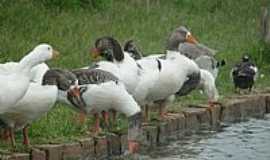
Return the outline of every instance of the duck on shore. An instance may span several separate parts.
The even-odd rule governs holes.
[[[235,91],[236,93],[238,88],[240,94],[240,89],[248,89],[250,93],[251,92],[257,77],[258,73],[258,69],[256,65],[251,61],[248,55],[244,55],[242,58],[242,61],[238,63],[232,68],[231,73],[231,77],[232,77],[235,89]]]

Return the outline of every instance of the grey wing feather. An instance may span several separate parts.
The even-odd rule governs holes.
[[[197,45],[189,43],[181,43],[178,48],[180,52],[181,53],[192,59],[195,59],[200,56],[204,55],[211,56],[211,57],[215,55],[216,53],[216,51],[207,47],[202,44],[197,44]]]
[[[76,75],[80,85],[87,84],[98,84],[110,81],[114,81],[114,82],[118,83],[119,79],[117,77],[110,73],[106,71],[98,69],[76,69],[78,70],[73,70],[72,73],[74,73]]]
[[[200,56],[195,59],[196,64],[202,69],[204,69],[208,71],[216,78],[218,73],[217,60],[213,57],[208,56],[204,55],[205,56]]]
[[[75,74],[74,76],[70,71],[62,69],[51,69],[49,70],[44,74],[42,83],[43,85],[48,84],[53,84],[51,83],[57,79],[63,79],[68,78],[74,80],[76,80]]]
[[[183,96],[188,94],[193,90],[197,88],[200,82],[201,77],[200,72],[196,73],[192,73],[191,75],[188,75],[188,80],[184,82],[183,86],[182,87],[176,94],[179,96]]]

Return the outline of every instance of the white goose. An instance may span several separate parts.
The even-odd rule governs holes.
[[[95,43],[95,48],[91,50],[93,51],[92,56],[95,59],[99,56],[105,57],[106,61],[102,61],[98,62],[95,64],[95,68],[107,71],[113,74],[117,77],[124,83],[126,88],[129,93],[133,95],[138,84],[140,80],[141,68],[138,67],[138,65],[134,59],[127,53],[122,51],[122,49],[120,45],[116,40],[111,37],[104,37],[97,39]]]
[[[214,104],[220,104],[217,102],[218,96],[218,92],[216,88],[215,82],[218,72],[219,67],[225,65],[225,61],[218,62],[214,57],[216,51],[213,50],[197,42],[197,41],[186,27],[180,26],[173,31],[169,38],[167,42],[167,50],[178,51],[182,54],[194,60],[200,68],[200,77],[196,76],[189,76],[189,79],[184,86],[183,89],[187,89],[179,95],[187,95],[188,93],[196,88],[198,89],[202,89],[208,97],[208,102],[210,107],[214,106]],[[195,81],[196,83],[191,84]],[[181,92],[182,88],[181,90],[177,93]]]
[[[61,79],[61,85],[60,82],[58,86],[59,92],[59,100],[70,105],[75,109],[86,114],[94,114],[96,120],[95,123],[95,132],[98,133],[100,129],[99,124],[99,115],[101,112],[106,122],[108,117],[103,113],[105,113],[112,109],[125,114],[129,120],[128,136],[129,143],[129,147],[130,153],[137,149],[138,144],[136,141],[140,132],[141,110],[137,103],[133,98],[126,90],[123,83],[119,81],[119,79],[112,74],[108,72],[98,69],[78,69],[71,72],[58,70],[51,70],[47,72],[48,81],[55,81],[52,79]],[[68,91],[63,88],[64,84],[64,79],[71,81],[78,80],[78,86],[75,86],[74,90],[70,90]],[[73,95],[79,95],[79,97]]]
[[[166,112],[165,107],[168,98],[176,93],[182,88],[186,81],[187,76],[199,72],[199,69],[195,62],[182,55],[178,52],[172,51],[167,50],[166,57],[165,59],[157,59],[160,61],[161,67],[159,78],[156,82],[154,87],[149,94],[149,98],[153,99],[158,102],[159,102],[160,106],[160,116],[164,118],[166,116]],[[156,61],[156,58],[152,59]],[[152,58],[148,59],[151,60]]]
[[[124,83],[126,89],[134,98],[140,105],[146,104],[146,97],[147,93],[153,84],[153,80],[150,79],[155,76],[150,75],[155,75],[155,73],[147,74],[145,73],[149,71],[147,71],[142,69],[136,62],[129,54],[123,51],[120,45],[116,40],[111,37],[103,37],[98,39],[95,43],[95,48],[93,49],[94,53],[92,54],[93,58],[100,56],[104,57],[108,61],[102,61],[95,64],[95,68],[103,70],[109,72],[117,77],[120,81]],[[134,108],[134,105],[129,106]]]
[[[3,124],[7,134],[7,130],[8,132],[13,146],[15,146],[15,142],[14,133],[15,130],[19,130],[23,128],[23,138],[24,138],[23,142],[26,146],[30,144],[28,136],[28,126],[34,121],[38,119],[43,115],[47,113],[53,106],[57,100],[57,96],[58,90],[56,84],[42,85],[43,76],[49,68],[44,62],[34,67],[31,71],[31,82],[27,91],[23,98],[18,101],[14,106],[10,107],[4,112],[0,114],[0,119]],[[16,65],[16,63],[13,64]]]
[[[142,67],[140,63],[152,63],[147,65],[154,65],[155,68],[157,68],[159,63],[160,62],[156,61],[151,62],[142,60],[139,64],[126,52],[123,52],[119,43],[114,39],[110,37],[102,37],[96,41],[95,45],[94,54],[93,53],[94,58],[99,55],[104,57],[107,61],[103,61],[96,63],[96,67],[103,70],[107,71],[113,74],[121,80],[125,85],[128,91],[134,98],[138,104],[143,107],[153,101],[147,97],[150,91],[154,86],[156,81],[158,80],[159,74],[159,69],[155,70],[147,68]]]
[[[187,58],[181,58],[178,60],[182,61],[186,61],[188,63],[193,64],[193,71],[186,75],[185,81],[180,90],[178,92],[177,90],[177,95],[181,96],[186,95],[193,90],[197,88],[198,89],[203,89],[203,90],[207,95],[209,99],[209,103],[214,101],[218,99],[218,94],[217,90],[215,86],[215,82],[213,76],[207,71],[200,69],[196,65],[192,60],[188,60]],[[156,56],[157,55],[145,57],[143,59],[142,55],[143,55],[133,41],[127,41],[124,47],[124,50],[131,54],[131,56],[137,59],[137,63],[139,63],[142,67],[143,68],[148,68],[154,70],[161,69],[162,71],[163,66],[160,62],[163,60],[156,58]],[[160,64],[158,66],[156,65],[150,65],[150,63],[146,64],[145,62],[143,63],[140,62],[146,61],[151,62],[149,61],[155,62],[151,59],[155,59],[158,60]],[[161,105],[165,105],[167,101],[168,100],[174,97],[172,96],[169,98],[167,98],[162,101],[158,101],[161,102]],[[161,57],[166,58],[165,54],[161,54],[157,56],[157,57]],[[180,71],[182,67],[178,69]],[[164,87],[166,88],[165,84]]]
[[[193,61],[182,55],[178,52],[167,50],[167,55],[158,55],[164,58],[158,58],[154,56],[148,56],[136,61],[142,68],[146,68],[154,72],[158,71],[159,75],[158,76],[158,80],[154,81],[154,87],[151,88],[148,94],[146,99],[150,101],[155,101],[159,103],[160,109],[160,116],[164,118],[166,113],[165,108],[166,103],[170,96],[174,95],[178,91],[182,88],[186,80],[187,75],[199,72],[199,68]],[[132,54],[133,51],[133,55],[136,51],[134,44],[131,40],[130,42],[125,45],[124,49]],[[146,120],[147,118],[147,107],[146,109]],[[138,56],[132,56],[135,57],[140,57]]]
[[[12,63],[8,63],[2,64],[0,66],[0,83],[2,87],[1,86],[0,95],[0,114],[4,112],[10,107],[14,105],[23,97],[27,90],[29,86],[30,82],[30,72],[32,68],[33,67],[47,60],[52,58],[58,54],[57,52],[53,50],[51,46],[46,44],[41,44],[36,47],[27,55],[16,65],[12,65]]]
[[[4,127],[10,138],[13,146],[15,146],[15,142],[14,131],[19,129],[24,128],[23,131],[24,139],[23,143],[27,145],[30,144],[27,131],[27,127],[32,121],[37,119],[43,114],[47,112],[53,105],[56,99],[57,88],[54,86],[42,86],[40,78],[42,78],[42,74],[49,68],[46,64],[37,64],[48,59],[53,58],[60,53],[53,51],[52,47],[46,44],[42,44],[37,47],[31,53],[33,54],[27,55],[20,63],[12,62],[7,63],[1,68],[1,72],[6,74],[8,72],[12,71],[16,72],[21,65],[30,61],[36,60],[37,65],[29,66],[24,71],[28,79],[29,83],[27,90],[20,100],[16,102],[17,103],[6,108],[2,108],[0,115],[0,119],[4,126]],[[28,69],[32,69],[29,72]],[[36,78],[41,77],[38,79]]]
[[[191,91],[195,89],[202,89],[208,97],[208,101],[210,106],[212,106],[217,103],[218,96],[218,92],[216,88],[215,82],[218,72],[218,68],[226,63],[224,60],[220,63],[216,61],[214,57],[215,51],[206,47],[205,45],[199,44],[197,40],[195,39],[187,28],[183,26],[179,26],[181,27],[176,28],[170,36],[167,42],[167,50],[176,51],[180,51],[180,53],[194,60],[199,67],[200,67],[200,71],[195,74],[188,75],[188,78],[184,85],[178,93],[180,96],[186,95]],[[157,56],[162,56],[161,54]]]

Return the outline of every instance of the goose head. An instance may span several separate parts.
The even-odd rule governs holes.
[[[102,37],[98,39],[97,39],[95,43],[95,47],[91,50],[91,55],[93,59],[95,59],[100,56],[104,58],[108,61],[114,61],[114,60],[118,61],[122,61],[124,58],[124,54],[122,50],[121,46],[118,41],[111,37]]]
[[[86,106],[84,99],[83,100],[82,95],[87,89],[87,87],[81,86],[79,86],[79,82],[76,78],[75,82],[74,80],[71,86],[70,84],[68,91],[67,89],[67,98],[71,103],[75,107],[82,112],[86,114],[87,113]]]
[[[141,53],[133,40],[131,40],[127,41],[124,45],[124,51],[128,53],[130,56],[136,60],[141,59],[143,57]]]
[[[22,58],[21,62],[20,60],[21,69],[25,69],[30,72],[30,69],[35,66],[46,61],[51,59],[56,58],[59,56],[59,52],[53,49],[53,47],[51,45],[47,44],[43,43],[45,44],[41,44],[35,47],[29,54]]]
[[[197,44],[198,42],[195,37],[193,37],[191,33],[186,27],[182,26],[181,26],[177,28],[176,28],[170,36],[167,42],[167,50],[173,50],[177,51],[180,43],[186,43]]]
[[[34,51],[34,55],[35,54],[43,61],[49,60],[50,59],[54,59],[58,57],[59,56],[59,52],[53,49],[53,47],[51,45],[47,44],[43,43],[45,44],[41,44],[35,47],[33,51]]]
[[[69,102],[75,107],[80,110],[80,111],[85,112],[85,107],[86,105],[82,97],[82,93],[85,91],[86,87],[81,86],[78,84],[78,80],[76,76],[72,73],[66,70],[56,69],[51,69],[47,71],[43,77],[42,85],[56,85],[59,91],[62,91],[67,93],[66,97]]]

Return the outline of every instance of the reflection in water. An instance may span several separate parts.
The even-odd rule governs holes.
[[[221,132],[202,132],[199,134],[190,136],[175,142],[172,142],[170,145],[161,147],[154,151],[148,156],[141,156],[140,160],[141,159],[150,160],[154,159],[163,160],[256,160],[270,160],[270,115],[268,115],[263,119],[259,120],[255,119],[251,119],[250,121],[241,123],[234,124],[229,127],[223,128]]]

